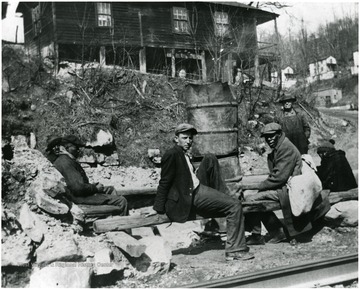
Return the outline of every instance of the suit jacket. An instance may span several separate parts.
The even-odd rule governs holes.
[[[184,153],[181,147],[175,145],[174,147],[166,151],[161,161],[161,177],[157,191],[153,208],[156,211],[160,213],[166,213],[170,220],[177,222],[185,222],[188,220],[191,210],[193,198],[194,185],[191,176],[190,170],[187,164]]]

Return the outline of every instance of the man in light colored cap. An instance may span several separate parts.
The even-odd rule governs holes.
[[[158,214],[166,214],[171,221],[182,223],[196,218],[196,214],[209,218],[226,217],[227,225],[227,239],[225,247],[225,257],[227,261],[234,260],[246,260],[254,258],[253,254],[249,252],[249,248],[246,244],[245,235],[244,219],[241,202],[224,193],[226,187],[224,181],[220,175],[219,165],[215,156],[211,155],[205,155],[196,174],[188,154],[193,142],[193,137],[198,131],[191,125],[186,123],[182,123],[175,128],[175,146],[165,152],[161,162],[161,176],[153,208]]]
[[[279,117],[277,121],[281,124],[283,131],[288,139],[297,147],[301,154],[307,154],[308,150],[308,145],[311,132],[311,129],[306,116],[302,111],[296,111],[293,106],[293,104],[296,100],[296,96],[287,92],[282,95],[279,101],[283,107],[283,111]]]
[[[49,143],[46,150],[53,156],[51,160],[52,160],[54,166],[63,176],[70,193],[70,197],[73,202],[77,204],[100,205],[113,205],[119,207],[118,215],[128,215],[127,200],[116,191],[114,187],[110,186],[105,186],[99,183],[91,184],[84,170],[76,160],[78,156],[80,147],[84,146],[84,145],[79,138],[73,135],[67,135],[69,136],[52,138]]]
[[[284,224],[282,224],[273,212],[257,213],[247,213],[246,220],[247,229],[251,230],[252,234],[247,240],[247,245],[262,245],[266,243],[261,233],[261,221],[264,224],[271,238],[267,243],[278,243],[284,241],[311,229],[311,221],[316,220],[312,216],[322,217],[329,210],[330,206],[328,200],[323,201],[321,195],[319,200],[315,201],[318,205],[314,209],[311,215],[305,216],[304,219],[299,218],[295,220],[292,215],[291,210],[287,187],[287,181],[292,176],[300,175],[302,167],[302,159],[299,151],[285,136],[280,125],[276,123],[269,123],[264,126],[261,132],[261,135],[272,150],[267,159],[268,161],[269,174],[267,178],[258,184],[250,185],[245,185],[239,184],[239,189],[246,190],[258,190],[258,192],[245,198],[246,201],[250,201],[271,200],[280,202],[281,207],[284,218]]]

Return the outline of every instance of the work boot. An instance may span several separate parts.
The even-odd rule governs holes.
[[[230,252],[226,252],[225,255],[226,261],[241,260],[245,261],[248,260],[255,258],[254,254],[249,252],[249,248],[247,247],[248,248],[242,251]]]
[[[286,241],[287,239],[287,238],[282,228],[277,229],[275,232],[271,234],[271,238],[268,242],[268,244],[275,244]]]
[[[249,245],[265,245],[265,241],[264,237],[260,234],[257,234],[253,233],[253,234],[246,238],[246,244]]]

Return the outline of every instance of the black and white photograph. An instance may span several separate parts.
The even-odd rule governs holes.
[[[358,288],[358,135],[359,1],[250,2],[236,1],[55,1],[12,1],[2,1],[2,36],[1,217],[1,288],[319,288]]]

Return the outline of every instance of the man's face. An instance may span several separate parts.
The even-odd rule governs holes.
[[[189,150],[191,148],[193,141],[193,136],[192,132],[182,132],[175,136],[175,143],[182,148],[185,152]]]
[[[79,147],[71,143],[69,143],[66,147],[67,151],[76,158],[78,157],[79,153]]]
[[[283,105],[285,110],[290,110],[292,107],[292,101],[285,101]]]
[[[269,146],[269,147],[273,149],[274,148],[275,148],[277,144],[280,137],[280,133],[274,133],[272,134],[266,134],[264,138],[265,138],[265,140]]]

